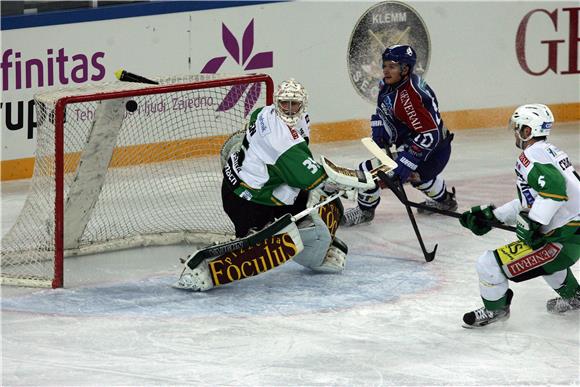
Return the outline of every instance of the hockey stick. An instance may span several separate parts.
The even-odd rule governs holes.
[[[323,201],[318,203],[311,207],[309,207],[305,209],[297,214],[291,217],[292,221],[296,222],[297,221],[303,218],[312,212],[334,200],[340,196],[345,192],[341,190],[334,193],[329,196],[324,200]]]
[[[408,200],[405,192],[403,186],[400,181],[397,181],[398,185],[397,190],[399,195],[390,187],[399,199],[403,198],[405,200],[400,200],[405,207],[409,218],[419,243],[426,262],[430,262],[434,260],[438,246],[438,243],[430,253],[426,248],[416,221],[410,206],[408,204]],[[382,162],[385,154],[377,144],[371,138],[365,138],[361,140],[364,146],[376,157]],[[387,176],[383,170],[378,170],[377,174],[381,180],[385,180],[380,176]],[[385,148],[388,155],[388,160],[392,160],[392,155],[389,149]]]
[[[255,233],[245,237],[216,245],[203,248],[195,253],[195,259],[190,260],[188,264],[193,269],[203,260],[221,255],[236,250],[253,246],[278,232],[290,224],[294,223],[303,218],[312,212],[334,200],[338,197],[343,194],[343,191],[339,191],[329,196],[329,197],[313,206],[309,207],[295,215],[287,214],[276,220],[259,231]],[[184,259],[181,263],[185,263]]]
[[[417,208],[447,216],[459,219],[463,214],[452,211],[440,209],[424,205],[420,203],[411,202],[404,197],[393,180],[385,173],[381,171],[382,172],[376,173],[381,180],[397,197],[402,203],[410,206],[411,207]],[[517,228],[510,226],[494,221],[481,219],[480,221],[494,228],[502,229],[508,231],[515,232]]]
[[[142,76],[129,72],[123,69],[118,69],[115,73],[116,78],[121,81],[128,82],[142,83],[149,84],[159,84],[159,82],[151,80]]]

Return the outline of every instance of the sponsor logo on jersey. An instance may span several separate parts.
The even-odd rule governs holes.
[[[237,173],[240,169],[238,161],[238,153],[234,152],[230,157],[227,162],[223,169],[223,174],[230,185],[232,189],[236,189],[241,183]]]
[[[258,126],[260,135],[263,137],[272,132],[268,125],[266,125],[265,119],[263,114],[260,114],[258,117]]]
[[[403,89],[400,94],[403,108],[412,127],[416,132],[423,132],[423,126],[416,112],[411,100],[411,97],[406,89]]]
[[[296,130],[293,128],[289,126],[288,127],[290,132],[293,139],[296,140],[300,137]]]
[[[418,59],[413,71],[420,75],[425,74],[428,70],[430,58],[430,40],[427,28],[419,13],[409,5],[399,1],[385,1],[373,5],[361,15],[352,31],[348,47],[347,63],[351,82],[354,88],[361,97],[372,104],[376,103],[383,75],[382,70],[381,55],[385,48],[394,44],[409,44],[416,50]]]
[[[297,254],[298,248],[289,234],[285,233],[266,238],[268,239],[247,248],[243,248],[229,252],[209,262],[209,267],[214,286],[219,286],[228,283],[251,277],[273,269],[285,263]]]
[[[530,162],[528,158],[526,157],[525,153],[522,152],[519,157],[520,162],[527,168],[530,164]]]

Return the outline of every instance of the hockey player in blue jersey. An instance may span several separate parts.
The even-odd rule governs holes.
[[[449,160],[451,151],[451,143],[453,136],[444,125],[438,109],[438,102],[434,92],[422,78],[412,72],[417,60],[416,51],[409,45],[395,45],[387,48],[382,55],[383,71],[384,78],[381,80],[376,112],[371,117],[372,138],[381,148],[388,148],[393,144],[397,149],[396,159],[398,166],[393,173],[403,183],[408,182],[427,196],[424,205],[452,211],[457,208],[454,192],[448,191],[444,180],[440,175]],[[371,221],[374,217],[374,212],[380,201],[379,187],[358,195],[358,206],[345,212],[341,221],[343,225],[350,226]],[[359,169],[369,171],[375,167],[375,159],[360,163]]]

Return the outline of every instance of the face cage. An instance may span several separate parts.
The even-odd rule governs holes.
[[[287,124],[291,126],[295,126],[304,110],[304,103],[300,101],[294,100],[286,100],[280,99],[276,101],[276,111],[281,119]],[[300,104],[300,106],[296,112],[292,114],[292,108],[293,104]],[[288,109],[283,108],[281,104],[283,102],[289,102]]]

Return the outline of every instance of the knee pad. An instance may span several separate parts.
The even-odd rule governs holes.
[[[479,278],[480,293],[483,298],[490,301],[497,300],[504,296],[508,289],[508,281],[498,264],[492,251],[488,250],[477,259],[476,267]]]

